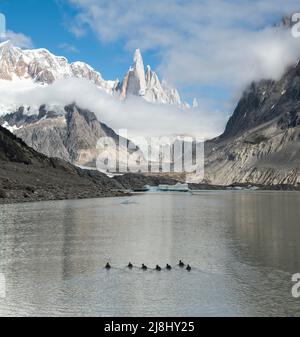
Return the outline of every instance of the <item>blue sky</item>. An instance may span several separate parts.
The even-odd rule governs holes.
[[[105,79],[122,78],[131,63],[135,48],[141,48],[145,64],[149,64],[171,83],[179,89],[184,99],[191,101],[193,97],[197,97],[205,108],[217,109],[226,115],[230,114],[243,90],[251,81],[263,78],[277,78],[281,76],[286,67],[296,61],[300,54],[300,43],[286,34],[275,34],[268,29],[283,15],[295,11],[299,4],[294,0],[208,0],[152,0],[66,0],[0,0],[0,11],[6,15],[8,29],[16,33],[21,33],[31,39],[33,48],[43,47],[58,55],[64,55],[71,61],[82,60],[101,72]]]
[[[68,28],[68,20],[74,20],[75,12],[73,7],[62,1],[50,0],[0,0],[0,12],[5,14],[7,22],[7,28],[16,32],[21,32],[26,35],[31,37],[34,47],[39,48],[46,48],[55,54],[65,56],[71,61],[81,60],[100,70],[104,78],[109,79],[114,79],[117,77],[122,77],[127,70],[128,66],[132,63],[133,52],[131,54],[123,50],[122,41],[115,43],[101,43],[93,33],[87,34],[82,38],[77,38]],[[145,53],[145,60],[155,66],[157,63],[157,58],[154,53]],[[66,48],[61,47],[65,44],[72,46],[78,50],[70,51]]]

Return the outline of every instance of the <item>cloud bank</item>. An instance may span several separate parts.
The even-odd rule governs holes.
[[[268,78],[277,79],[282,75],[286,67],[296,62],[300,54],[300,41],[292,37],[289,30],[285,30],[281,27],[271,28],[272,24],[278,22],[283,15],[290,14],[300,8],[299,1],[293,0],[255,0],[251,1],[231,0],[152,0],[126,0],[68,0],[70,4],[76,8],[78,13],[71,29],[75,31],[80,31],[82,35],[85,30],[90,29],[96,34],[100,41],[109,42],[123,41],[126,49],[131,50],[138,47],[144,50],[153,50],[159,52],[161,57],[160,72],[169,81],[180,88],[189,85],[212,85],[218,88],[231,87],[233,91],[239,90],[252,81]]]
[[[217,133],[221,133],[223,129],[225,121],[220,114],[201,107],[194,109],[181,110],[174,106],[153,104],[148,103],[141,98],[135,97],[130,97],[125,101],[120,101],[118,97],[111,96],[102,91],[93,84],[85,80],[77,79],[68,79],[57,81],[49,86],[38,86],[29,81],[25,86],[24,81],[14,82],[0,81],[1,109],[5,114],[5,107],[17,108],[19,106],[31,106],[30,114],[37,113],[39,106],[46,103],[53,105],[62,106],[75,102],[78,106],[95,112],[99,120],[111,127],[116,131],[123,129],[127,129],[130,137],[143,136],[151,137],[155,136],[186,135],[196,136],[205,139],[213,137]]]

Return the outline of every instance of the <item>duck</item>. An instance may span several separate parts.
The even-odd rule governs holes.
[[[172,270],[172,268],[168,263],[166,266],[167,271],[168,270]]]
[[[185,265],[182,261],[181,259],[179,262],[179,267],[183,268]]]
[[[161,268],[158,264],[156,267],[156,271],[161,271]]]
[[[105,267],[105,269],[109,270],[110,268],[111,270],[111,267],[109,263],[107,263]]]
[[[144,264],[142,264],[142,268],[140,269],[145,270],[147,270],[148,269],[146,265]]]
[[[130,269],[134,268],[133,267],[132,263],[130,262],[129,261],[128,268]]]
[[[192,269],[190,265],[187,265],[187,266],[186,270],[188,271],[192,271],[190,270]]]

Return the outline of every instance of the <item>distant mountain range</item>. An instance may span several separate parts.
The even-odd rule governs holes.
[[[102,78],[101,74],[85,63],[79,62],[69,63],[67,59],[64,57],[55,56],[46,49],[24,50],[14,46],[9,40],[0,44],[0,79],[9,81],[20,80],[31,80],[37,84],[46,85],[51,84],[55,81],[61,79],[65,79],[73,77],[87,79],[102,89],[109,93],[112,93],[115,83],[114,81],[106,81]]]
[[[217,185],[229,185],[235,183],[275,185],[280,184],[300,185],[300,64],[288,69],[280,81],[264,80],[250,85],[245,91],[228,123],[224,132],[220,137],[206,142],[205,147],[205,182]],[[37,85],[48,85],[59,79],[70,78],[83,78],[92,82],[101,90],[110,95],[117,95],[122,101],[132,94],[155,104],[172,104],[183,108],[188,106],[182,102],[177,90],[170,88],[165,82],[161,81],[148,65],[146,73],[140,51],[135,51],[134,62],[122,81],[105,81],[99,72],[82,62],[69,63],[65,58],[55,56],[45,49],[31,50],[22,50],[13,46],[10,42],[0,43],[0,78],[4,81],[30,81]],[[97,141],[102,137],[110,137],[112,144],[111,150],[118,145],[118,135],[108,126],[98,121],[94,113],[74,104],[66,106],[53,106],[51,102],[45,102],[35,114],[28,114],[26,110],[31,107],[2,107],[0,123],[20,137],[34,149],[51,157],[58,157],[79,166],[94,167],[98,156]],[[139,161],[143,155],[139,149],[132,144],[133,151],[128,152],[126,148],[119,148],[122,160],[128,157],[133,163]],[[188,178],[198,183],[197,176],[192,174]],[[105,154],[111,155],[109,146]],[[193,105],[198,106],[196,99]]]
[[[177,90],[172,88],[164,81],[160,81],[156,73],[148,65],[146,73],[141,53],[139,49],[135,52],[134,59],[134,63],[126,74],[121,83],[119,80],[104,80],[101,74],[89,65],[83,62],[77,62],[71,63],[64,57],[54,55],[46,49],[24,50],[14,46],[9,40],[0,44],[0,80],[14,81],[19,80],[24,80],[31,81],[38,85],[48,85],[58,80],[72,78],[76,78],[88,80],[94,84],[100,89],[111,95],[120,95],[120,99],[125,99],[130,95],[143,97],[148,102],[164,104],[173,104],[188,108],[188,103],[182,103],[180,96]]]
[[[16,104],[7,105],[0,101],[0,124],[13,132],[35,150],[50,157],[57,157],[79,166],[95,168],[100,155],[111,157],[116,156],[114,147],[118,147],[118,164],[128,161],[132,166],[144,156],[132,143],[130,152],[124,145],[118,145],[119,136],[109,127],[99,121],[94,113],[76,105],[71,102],[68,106],[55,105],[51,102],[47,102],[39,107],[27,106],[20,106]],[[146,73],[140,50],[136,50],[134,57],[134,63],[126,74],[122,82],[117,81],[107,81],[103,79],[101,74],[87,64],[82,62],[69,63],[66,58],[56,56],[45,49],[23,50],[14,46],[9,40],[0,45],[0,79],[4,83],[24,83],[24,87],[29,84],[35,86],[48,86],[59,80],[71,78],[85,79],[96,85],[99,89],[110,95],[114,95],[125,101],[129,96],[137,96],[151,103],[175,105],[182,108],[189,108],[188,104],[182,103],[178,91],[168,86],[166,82],[160,81],[156,73],[148,65]],[[110,138],[110,143],[103,152],[97,146],[98,140],[104,137]]]

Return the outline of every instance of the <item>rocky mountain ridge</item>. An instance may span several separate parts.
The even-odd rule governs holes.
[[[180,96],[177,90],[172,88],[163,80],[161,83],[156,73],[152,71],[150,66],[147,66],[147,71],[145,74],[143,59],[139,49],[136,50],[134,57],[134,63],[125,76],[121,83],[117,80],[104,80],[101,74],[89,65],[83,62],[77,62],[69,63],[65,57],[55,55],[46,49],[42,49],[24,50],[13,45],[9,40],[0,44],[0,80],[9,81],[31,81],[37,85],[49,85],[58,80],[73,78],[84,79],[89,81],[94,84],[100,89],[111,95],[120,95],[120,99],[125,99],[131,95],[142,97],[147,101],[153,103],[178,105],[186,108],[189,105],[181,102]]]
[[[117,161],[121,163],[127,160],[134,162],[142,156],[140,150],[128,140],[122,138],[106,125],[98,121],[96,115],[92,112],[86,109],[82,109],[75,104],[72,104],[61,108],[57,111],[50,110],[46,105],[41,106],[38,115],[27,115],[22,107],[14,113],[8,114],[0,117],[0,125],[4,126],[24,141],[27,145],[49,157],[57,157],[78,166],[85,167],[96,168],[98,159],[105,161],[107,157],[113,158]],[[101,143],[102,139],[105,143]],[[115,157],[118,153],[118,158]]]
[[[245,91],[228,123],[224,132],[220,137],[206,142],[205,147],[205,182],[216,185],[247,184],[275,185],[286,184],[296,186],[300,184],[300,80],[300,63],[289,68],[279,81],[265,80],[250,85]],[[92,112],[82,109],[74,104],[67,107],[52,106],[46,104],[41,107],[36,115],[28,114],[22,107],[10,114],[6,114],[0,118],[0,123],[20,137],[30,146],[40,152],[52,157],[58,157],[79,166],[94,167],[97,159],[102,152],[104,156],[111,156],[118,138],[114,131],[99,121]],[[30,79],[36,81],[41,85],[47,85],[61,76],[69,76],[86,77],[100,87],[103,79],[99,73],[98,75],[84,71],[85,67],[80,66],[74,73],[70,73],[70,66],[65,59],[55,58],[43,49],[34,53],[34,62],[29,61],[33,51],[23,51],[5,43],[0,45],[0,77],[6,81],[13,81],[17,75],[19,79]],[[139,96],[156,103],[175,104],[182,104],[178,92],[168,88],[148,66],[146,71],[141,54],[137,49],[134,59],[134,63],[121,83],[110,84],[111,89],[124,99],[131,95]],[[97,150],[98,140],[107,136],[111,141],[111,146]],[[137,148],[129,154],[133,163],[137,162],[142,155]],[[119,148],[121,156],[128,157],[128,149]],[[192,176],[192,180],[198,183],[197,176]],[[198,102],[194,100],[193,106],[197,106]],[[50,76],[48,69],[53,69]]]
[[[106,81],[103,79],[101,74],[84,62],[79,62],[69,63],[65,57],[55,56],[46,49],[24,50],[13,45],[9,40],[0,44],[0,79],[8,81],[19,80],[31,80],[35,83],[42,85],[47,85],[51,84],[57,80],[71,78],[82,78],[90,81],[108,93],[113,93],[114,81]]]
[[[83,170],[57,158],[49,158],[37,152],[28,146],[14,135],[4,128],[0,127],[0,203],[46,200],[57,199],[66,199],[111,196],[121,195],[122,193],[117,191],[123,189],[122,185],[99,172]]]
[[[225,131],[221,136],[206,143],[205,174],[206,182],[216,184],[227,185],[235,183],[248,183],[269,185],[288,184],[296,186],[300,185],[300,62],[296,66],[289,68],[279,81],[265,80],[250,85],[244,93],[226,127]]]

